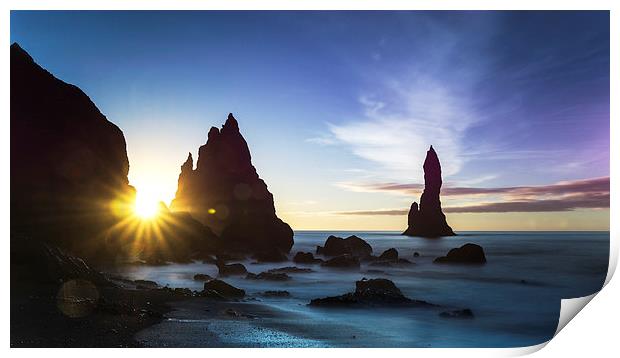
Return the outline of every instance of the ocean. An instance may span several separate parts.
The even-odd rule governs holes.
[[[459,232],[458,236],[430,239],[403,236],[398,232],[342,232],[296,231],[291,257],[298,251],[314,252],[317,245],[322,245],[329,235],[341,236],[356,235],[367,241],[373,248],[373,254],[377,255],[389,248],[396,248],[401,256],[416,264],[394,268],[362,266],[359,271],[330,269],[315,265],[308,266],[316,272],[292,274],[293,280],[281,282],[250,280],[240,277],[223,278],[226,282],[246,290],[249,303],[261,305],[275,313],[240,323],[226,320],[200,319],[200,314],[187,311],[177,314],[173,311],[167,320],[137,335],[148,346],[205,346],[206,342],[201,342],[201,331],[209,330],[220,346],[252,347],[519,347],[539,344],[552,338],[558,323],[561,299],[586,296],[600,290],[606,277],[609,257],[609,232]],[[354,291],[356,281],[364,278],[390,278],[408,298],[427,301],[451,309],[470,308],[474,314],[474,319],[441,318],[437,309],[415,308],[320,308],[307,306],[311,299],[342,294]],[[197,262],[192,264],[174,264],[163,266],[126,266],[119,273],[129,278],[152,280],[164,286],[202,290],[202,282],[192,280],[195,273],[203,273],[217,277],[217,267]],[[476,243],[484,248],[487,264],[480,266],[434,264],[432,260],[465,243]],[[259,264],[247,260],[242,262],[250,272],[258,273],[273,268],[296,265],[292,263]],[[259,294],[267,290],[288,290],[291,298],[267,298]],[[191,331],[192,335],[166,334],[173,327]]]

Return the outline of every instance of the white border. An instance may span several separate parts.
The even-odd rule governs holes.
[[[2,138],[0,154],[2,168],[9,168],[10,159],[9,150],[9,72],[10,10],[46,9],[119,10],[150,9],[203,10],[332,10],[353,9],[392,10],[430,10],[434,9],[453,10],[546,10],[553,9],[576,10],[611,10],[611,114],[611,203],[610,218],[618,218],[617,199],[617,177],[620,165],[618,161],[618,129],[618,66],[620,62],[618,2],[598,0],[580,1],[571,0],[561,1],[537,0],[504,1],[492,0],[429,0],[425,1],[371,0],[344,1],[340,0],[212,0],[208,1],[188,0],[169,1],[165,0],[145,0],[107,1],[101,0],[82,2],[67,0],[30,0],[16,1],[2,1],[2,36],[5,46],[2,50],[1,67],[3,83],[1,87],[2,120],[0,124]],[[564,307],[572,306],[571,318],[591,299],[595,302],[576,318],[577,324],[571,324],[558,336],[549,342],[549,347],[539,352],[538,356],[572,356],[577,353],[584,354],[616,352],[618,305],[620,301],[620,285],[615,281],[605,287],[605,295],[577,300],[563,300],[563,314],[569,313]],[[379,354],[402,355],[448,356],[455,354],[462,356],[511,356],[532,353],[547,345],[542,345],[513,349],[394,349],[346,349],[333,350],[301,349],[269,349],[251,350],[235,349],[202,351],[198,350],[183,351],[183,354],[197,355],[210,354],[246,354],[269,357],[296,355],[311,357],[318,355],[375,355]],[[1,178],[0,188],[2,195],[0,218],[5,234],[9,229],[9,176],[5,169]],[[618,222],[612,219],[610,224],[611,236],[610,264],[606,284],[610,282],[617,265],[618,253]],[[0,295],[0,304],[3,314],[2,332],[6,339],[5,348],[9,347],[10,328],[9,294]],[[43,353],[55,355],[90,355],[101,356],[108,355],[107,351],[99,350],[63,349]],[[167,350],[143,349],[139,350],[114,350],[115,354],[127,355],[142,354],[162,356],[174,353]],[[9,235],[4,235],[3,280],[7,288],[9,280]],[[13,350],[8,353],[20,356],[28,356],[41,353],[30,349]]]

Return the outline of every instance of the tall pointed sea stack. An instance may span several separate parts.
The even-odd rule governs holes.
[[[293,233],[290,226],[276,216],[273,198],[265,183],[258,175],[251,161],[251,156],[247,143],[240,133],[237,121],[230,113],[221,130],[213,126],[209,131],[207,143],[200,147],[195,171],[191,154],[181,168],[176,195],[170,209],[177,211],[186,211],[209,227],[220,236],[219,244],[223,250],[253,253],[277,250],[288,253],[293,245]]]
[[[427,152],[427,155],[423,166],[424,172],[425,187],[420,200],[420,206],[415,201],[412,205],[408,215],[408,228],[402,235],[429,237],[454,236],[455,234],[451,228],[447,223],[441,208],[440,195],[440,190],[442,185],[441,170],[441,166],[437,155],[432,146]]]

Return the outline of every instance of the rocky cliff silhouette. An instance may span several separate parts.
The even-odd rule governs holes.
[[[290,226],[276,216],[273,198],[265,183],[259,176],[251,161],[251,155],[247,144],[240,132],[237,120],[230,114],[221,129],[214,127],[209,130],[207,143],[200,147],[195,171],[191,153],[181,168],[176,195],[170,207],[175,211],[186,211],[213,230],[220,238],[221,249],[251,253],[265,252],[276,250],[288,253],[293,245],[293,233]]]
[[[420,200],[420,206],[415,202],[412,204],[408,215],[408,228],[402,235],[429,237],[454,236],[455,234],[451,228],[447,223],[441,208],[440,195],[440,190],[442,185],[441,168],[440,162],[436,153],[432,146],[431,146],[427,153],[423,166],[424,172],[425,187]]]
[[[61,81],[35,63],[31,56],[14,42],[11,46],[10,89],[11,222],[11,229],[45,237],[45,241],[51,241],[66,247],[73,248],[84,246],[86,242],[101,234],[103,228],[112,224],[114,217],[110,207],[112,202],[117,202],[119,210],[132,201],[135,194],[134,188],[129,185],[127,176],[129,167],[124,136],[120,129],[106,118],[85,93],[75,86]]]
[[[11,200],[11,237],[18,235],[20,239],[12,240],[12,246],[21,245],[21,241],[30,240],[52,244],[89,259],[109,262],[131,256],[154,262],[169,261],[185,261],[194,256],[211,252],[217,239],[209,229],[186,214],[161,211],[159,220],[166,225],[158,225],[156,240],[141,233],[139,227],[156,224],[142,223],[133,214],[132,208],[135,198],[135,190],[128,182],[129,165],[124,135],[121,130],[104,116],[86,94],[77,87],[61,81],[35,63],[31,56],[17,44],[12,44],[11,51],[10,103],[11,107]]]

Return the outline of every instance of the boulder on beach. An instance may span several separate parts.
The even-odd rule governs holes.
[[[360,262],[358,258],[350,255],[342,255],[330,259],[320,264],[325,267],[342,268],[360,268]]]
[[[225,298],[243,298],[245,295],[245,290],[237,288],[221,280],[217,279],[213,279],[204,283],[204,287],[203,292],[211,293],[210,291],[214,292],[218,295]]]
[[[424,190],[420,199],[420,205],[416,202],[412,203],[408,216],[408,227],[402,235],[428,237],[455,236],[455,234],[452,229],[447,223],[445,216],[441,209],[440,194],[442,183],[441,166],[436,152],[431,145],[427,153],[423,166],[425,183]]]
[[[477,244],[468,243],[458,248],[451,249],[446,256],[436,258],[433,262],[436,263],[447,263],[470,264],[482,264],[486,263],[486,259],[483,248]]]
[[[138,279],[133,281],[136,286],[136,288],[141,289],[155,289],[159,287],[159,286],[156,282],[149,280]]]
[[[305,264],[314,264],[323,262],[323,260],[319,258],[315,258],[313,254],[310,252],[297,252],[292,260],[296,263]]]
[[[364,240],[354,235],[348,237],[343,239],[343,238],[330,235],[327,239],[323,247],[317,246],[316,254],[320,254],[326,256],[333,256],[348,255],[357,257],[363,259],[369,257],[373,251],[372,247]]]
[[[364,278],[356,283],[356,288],[354,292],[348,293],[343,295],[316,299],[311,300],[310,305],[313,306],[359,306],[367,305],[371,306],[396,305],[432,305],[424,301],[413,300],[404,296],[400,290],[392,281],[383,278],[371,279]]]

